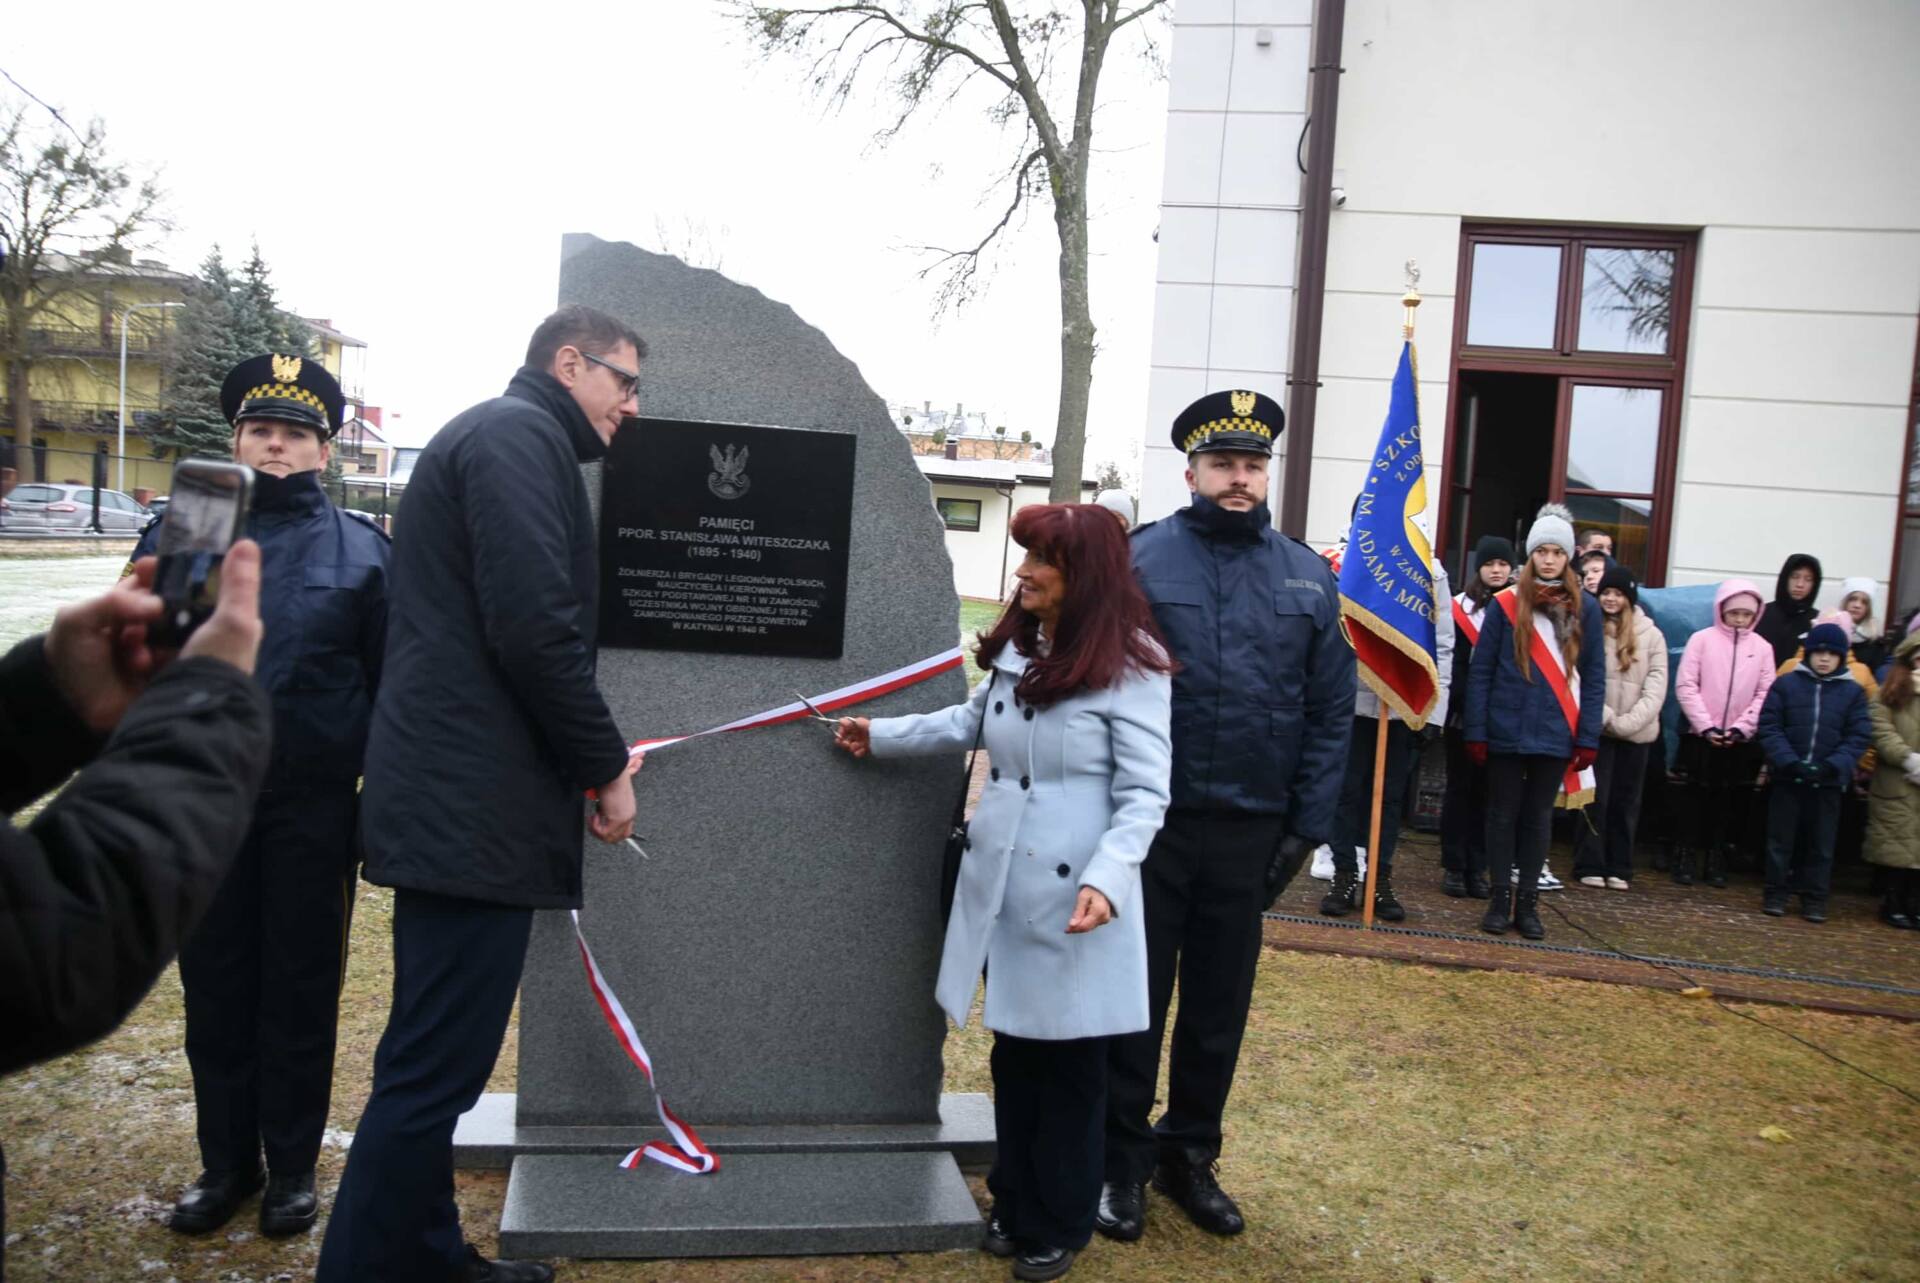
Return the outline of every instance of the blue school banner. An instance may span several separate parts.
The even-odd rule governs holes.
[[[1390,406],[1355,508],[1339,579],[1344,624],[1358,660],[1360,678],[1413,728],[1422,728],[1438,701],[1439,683],[1436,661],[1436,614],[1448,605],[1435,600],[1432,548],[1413,518],[1428,506],[1417,397],[1415,353],[1411,341],[1404,343],[1391,391]]]

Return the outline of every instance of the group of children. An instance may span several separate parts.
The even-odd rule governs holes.
[[[1586,807],[1575,841],[1574,877],[1581,885],[1624,891],[1632,885],[1634,841],[1649,753],[1657,751],[1669,682],[1666,639],[1641,605],[1632,576],[1603,553],[1575,549],[1571,513],[1549,503],[1532,523],[1520,559],[1509,540],[1489,535],[1475,546],[1463,590],[1453,600],[1452,710],[1447,722],[1447,786],[1442,816],[1443,892],[1490,900],[1481,928],[1544,939],[1537,903],[1556,807]],[[1898,928],[1920,927],[1920,699],[1915,699],[1914,668],[1920,664],[1920,621],[1892,649],[1872,632],[1872,581],[1846,580],[1841,611],[1819,616],[1820,564],[1801,553],[1783,567],[1772,603],[1747,579],[1729,579],[1716,591],[1711,624],[1690,636],[1671,683],[1683,717],[1679,766],[1691,790],[1673,878],[1725,886],[1728,853],[1762,768],[1769,774],[1763,913],[1781,917],[1797,894],[1804,919],[1825,922],[1843,799],[1859,779],[1870,779],[1865,855],[1888,870],[1881,919]]]

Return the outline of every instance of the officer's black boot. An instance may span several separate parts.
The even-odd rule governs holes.
[[[1487,876],[1484,871],[1470,869],[1465,872],[1466,898],[1485,899],[1489,898],[1490,890]]]
[[[1453,898],[1464,898],[1468,895],[1464,872],[1456,869],[1448,869],[1443,872],[1441,887],[1443,894]]]
[[[1196,1225],[1210,1233],[1223,1236],[1238,1235],[1245,1227],[1245,1222],[1233,1199],[1220,1189],[1215,1174],[1215,1157],[1206,1149],[1187,1147],[1174,1151],[1163,1151],[1152,1182],[1154,1187],[1182,1208]]]
[[[1496,887],[1491,889],[1489,898],[1490,902],[1480,924],[1482,930],[1490,934],[1502,935],[1512,926],[1510,917],[1511,891],[1505,887]]]
[[[1543,940],[1546,934],[1537,910],[1539,892],[1536,887],[1524,887],[1516,890],[1513,923],[1521,936],[1530,940]]]
[[[1706,855],[1706,863],[1705,874],[1708,885],[1718,888],[1727,887],[1727,870],[1733,849],[1726,847],[1709,850]]]
[[[248,1173],[206,1171],[180,1196],[171,1213],[168,1226],[180,1234],[205,1234],[226,1224],[253,1193],[261,1188],[264,1175],[257,1169]]]
[[[1137,1182],[1123,1182],[1109,1181],[1104,1183],[1097,1208],[1095,1227],[1103,1236],[1118,1241],[1129,1242],[1138,1240],[1143,1235],[1145,1216],[1144,1184]]]
[[[1344,916],[1355,908],[1359,884],[1355,865],[1337,860],[1335,873],[1330,888],[1320,904],[1319,911],[1325,915],[1339,917]]]
[[[270,1173],[260,1210],[260,1227],[262,1234],[268,1237],[285,1237],[305,1232],[313,1226],[317,1213],[314,1173],[310,1170],[302,1173],[290,1174]]]
[[[481,1256],[469,1243],[465,1277],[466,1283],[550,1283],[554,1277],[552,1268],[544,1263],[528,1261],[490,1261]]]

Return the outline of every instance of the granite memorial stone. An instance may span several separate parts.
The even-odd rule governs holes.
[[[991,1110],[984,1096],[941,1096],[943,1021],[932,996],[940,949],[939,860],[961,762],[953,759],[858,762],[830,750],[828,728],[807,721],[695,741],[652,755],[636,778],[636,831],[650,858],[587,840],[583,927],[605,976],[634,1018],[670,1104],[721,1156],[719,1172],[691,1177],[650,1162],[623,1172],[616,1156],[661,1134],[646,1083],[609,1032],[587,986],[565,914],[538,914],[525,969],[519,1020],[518,1096],[489,1096],[460,1123],[455,1157],[466,1166],[513,1164],[500,1241],[507,1255],[678,1255],[921,1250],[974,1246],[980,1223],[956,1164],[991,1158]],[[639,740],[699,730],[913,664],[957,644],[957,603],[942,528],[906,442],[852,363],[790,309],[721,276],[631,246],[571,235],[563,242],[560,296],[626,319],[647,339],[638,419],[621,428],[610,463],[585,469],[602,518],[604,622],[598,679],[625,734]],[[730,575],[793,580],[788,584],[726,584],[727,594],[785,621],[764,633],[663,629],[615,588],[661,584],[660,570],[693,568],[714,594],[712,561]],[[965,697],[963,675],[950,671],[860,708],[873,716],[932,710]],[[799,542],[752,558],[731,556],[756,544],[697,538],[701,531]],[[692,540],[621,538],[621,529],[688,531]],[[691,609],[684,598],[654,603],[662,616],[729,613]],[[652,557],[670,543],[724,555]]]

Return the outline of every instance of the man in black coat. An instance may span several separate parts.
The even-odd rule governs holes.
[[[1135,1240],[1144,1230],[1144,1186],[1149,1177],[1203,1229],[1227,1236],[1245,1228],[1236,1204],[1214,1181],[1224,1114],[1248,1013],[1261,943],[1262,911],[1311,848],[1332,836],[1354,709],[1356,659],[1341,629],[1336,580],[1318,553],[1274,530],[1266,501],[1271,446],[1285,424],[1280,405],[1249,390],[1203,396],[1175,418],[1172,440],[1189,458],[1190,506],[1132,533],[1133,565],[1176,663],[1172,701],[1172,805],[1142,869],[1151,1025],[1145,1032],[1110,1039],[1104,1187],[1095,1226],[1110,1239]],[[1151,1119],[1166,1019],[1177,976],[1179,996],[1164,1114]]]
[[[180,949],[186,1051],[193,1079],[202,1174],[177,1200],[168,1224],[178,1232],[196,1234],[219,1228],[264,1184],[258,1225],[271,1238],[303,1233],[317,1218],[314,1172],[330,1105],[338,1011],[355,886],[357,789],[386,636],[388,537],[371,521],[330,502],[318,479],[347,406],[338,383],[320,363],[297,356],[265,353],[235,365],[222,386],[223,411],[234,426],[234,458],[254,471],[247,529],[263,557],[261,614],[267,637],[257,673],[273,704],[274,750],[246,842],[208,913]],[[135,558],[156,550],[168,516],[144,531]]]
[[[139,565],[132,579],[99,598],[61,609],[47,635],[22,642],[0,660],[0,806],[8,816],[65,780],[65,788],[23,828],[0,820],[0,1073],[68,1052],[112,1031],[142,998],[211,901],[241,844],[266,766],[271,738],[267,697],[250,677],[259,644],[259,550],[243,540],[226,557],[218,606],[175,660],[157,672],[143,632],[163,607],[150,591],[153,563]]]
[[[510,1015],[535,909],[581,905],[583,793],[597,789],[594,837],[618,843],[631,833],[633,759],[596,684],[597,533],[578,465],[603,456],[620,423],[637,412],[638,365],[646,346],[626,325],[591,309],[568,306],[541,324],[505,394],[461,413],[436,435],[416,465],[398,517],[389,645],[368,755],[362,822],[368,881],[394,887],[394,989],[390,1019],[376,1056],[372,1094],[355,1135],[322,1250],[318,1278],[329,1283],[458,1279],[546,1280],[552,1271],[536,1262],[487,1262],[463,1243],[453,1189],[451,1139],[458,1117],[476,1102],[492,1070]]]

